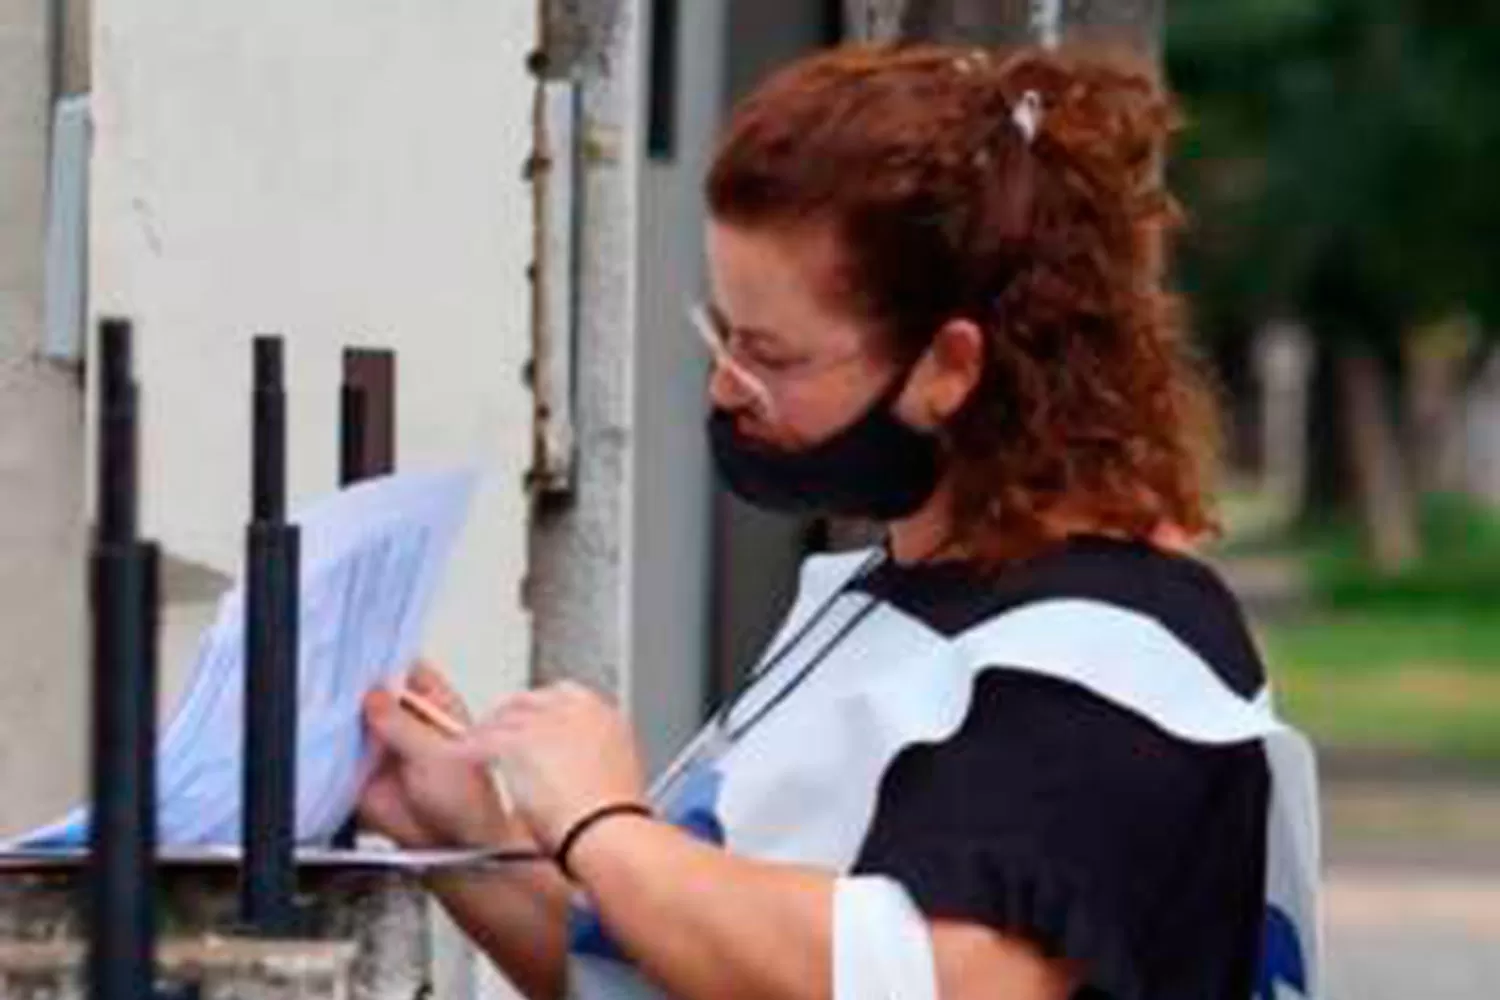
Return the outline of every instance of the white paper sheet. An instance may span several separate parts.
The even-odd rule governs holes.
[[[422,627],[447,558],[466,517],[476,480],[469,472],[398,475],[361,483],[310,506],[293,519],[301,526],[298,756],[295,835],[299,845],[324,845],[349,817],[371,762],[360,717],[361,700],[370,690],[394,680],[411,667],[419,653]],[[240,841],[244,697],[244,600],[242,583],[222,599],[215,622],[201,640],[188,686],[159,742],[157,765],[158,839],[164,849],[234,845]],[[87,843],[88,811],[79,808],[62,821],[16,839],[6,846],[10,850],[78,847]]]

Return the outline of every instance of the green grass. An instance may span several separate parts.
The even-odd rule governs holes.
[[[1261,630],[1281,710],[1323,746],[1388,751],[1470,762],[1500,772],[1500,615],[1461,611],[1379,609],[1372,611],[1334,614],[1271,626]]]
[[[1283,711],[1323,745],[1404,752],[1484,765],[1500,772],[1500,513],[1459,497],[1442,496],[1425,503],[1421,518],[1423,559],[1398,574],[1382,575],[1372,572],[1362,554],[1357,527],[1345,521],[1302,527],[1291,533],[1232,538],[1222,552],[1229,557],[1280,557],[1300,560],[1307,572],[1316,606],[1305,616],[1267,623],[1260,631]]]
[[[1330,525],[1322,534],[1312,533],[1303,541],[1315,591],[1330,607],[1355,610],[1393,609],[1397,610],[1428,609],[1438,612],[1455,612],[1473,608],[1500,615],[1500,513],[1462,497],[1444,495],[1431,498],[1424,504],[1419,524],[1423,550],[1422,558],[1414,565],[1395,574],[1383,575],[1372,572],[1364,555],[1357,530],[1347,523]]]
[[[1372,608],[1316,613],[1308,618],[1276,623],[1264,629],[1269,654],[1279,663],[1301,665],[1303,669],[1343,676],[1405,668],[1437,668],[1492,675],[1500,681],[1500,606],[1490,610],[1478,607],[1379,606]]]

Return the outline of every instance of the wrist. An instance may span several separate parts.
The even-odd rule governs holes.
[[[617,840],[616,831],[646,828],[657,825],[656,815],[648,806],[634,801],[621,801],[602,806],[583,815],[573,822],[553,848],[553,859],[566,877],[578,884],[586,881],[582,869],[585,859],[599,855],[600,851],[596,845],[604,845],[604,854],[609,852],[609,844]]]

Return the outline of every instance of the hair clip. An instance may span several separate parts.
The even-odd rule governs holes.
[[[974,48],[959,53],[952,58],[951,64],[954,69],[963,74],[969,74],[989,65],[990,59],[989,53],[984,48]]]
[[[1028,146],[1033,143],[1040,128],[1043,112],[1040,95],[1034,90],[1027,90],[1016,104],[1012,112],[1012,120]]]

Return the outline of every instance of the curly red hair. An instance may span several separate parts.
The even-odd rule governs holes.
[[[1164,288],[1164,242],[1181,218],[1160,177],[1163,152],[1177,120],[1174,106],[1147,69],[1121,54],[1079,50],[990,52],[941,46],[860,46],[832,50],[784,69],[736,108],[706,183],[713,218],[748,227],[832,227],[843,259],[834,295],[872,325],[898,355],[915,359],[945,321],[962,316],[986,332],[985,362],[978,388],[945,428],[951,456],[955,520],[967,541],[982,555],[1013,557],[1038,550],[1077,526],[1129,537],[1196,537],[1216,530],[1205,497],[1205,479],[1217,441],[1216,409],[1203,374],[1185,347],[1179,301]],[[1029,143],[1013,114],[1029,92],[1040,101],[1039,127]]]

